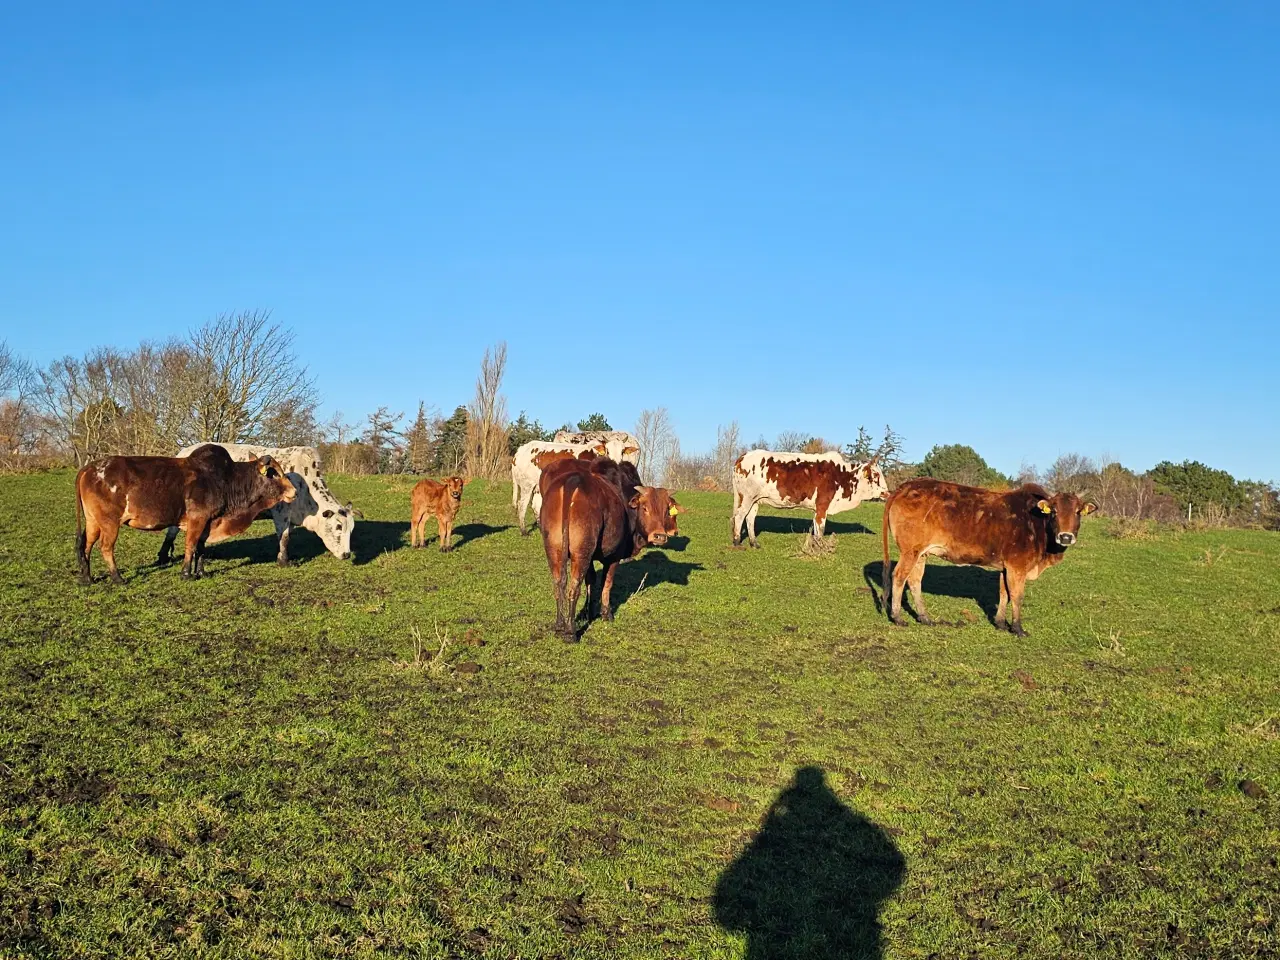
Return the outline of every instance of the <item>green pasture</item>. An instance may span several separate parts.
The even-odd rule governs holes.
[[[0,477],[0,957],[553,957],[944,958],[1277,957],[1280,949],[1280,534],[1242,531],[1117,535],[1104,519],[1086,518],[1078,547],[1027,590],[1025,641],[991,628],[995,573],[932,563],[924,579],[932,614],[951,626],[892,628],[878,612],[867,578],[879,580],[881,504],[834,517],[835,553],[813,559],[798,552],[808,512],[761,515],[759,551],[729,546],[728,494],[682,493],[681,539],[620,568],[618,616],[567,645],[549,633],[555,611],[540,538],[518,536],[506,484],[467,486],[452,552],[409,549],[409,478],[329,478],[335,493],[363,508],[350,563],[332,559],[306,531],[293,536],[294,568],[277,568],[269,522],[211,550],[206,580],[181,582],[177,567],[151,567],[161,536],[123,531],[118,554],[127,585],[96,584],[75,584],[73,472]]]

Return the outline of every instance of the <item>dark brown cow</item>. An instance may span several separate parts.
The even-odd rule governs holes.
[[[222,447],[210,444],[200,447],[188,457],[112,456],[84,465],[77,477],[77,559],[81,583],[90,583],[90,553],[98,541],[112,581],[123,583],[114,559],[114,548],[121,525],[155,532],[175,525],[187,531],[182,577],[193,580],[203,575],[205,546],[244,531],[261,513],[282,501],[291,502],[297,490],[270,456],[238,463]]]
[[[438,523],[438,537],[441,552],[450,552],[452,548],[451,541],[454,520],[459,509],[465,480],[459,476],[452,476],[441,482],[428,479],[420,480],[413,490],[411,498],[412,508],[411,542],[413,547],[425,547],[425,528],[428,517],[435,515]]]
[[[605,621],[613,619],[610,594],[618,563],[639,553],[648,545],[660,546],[679,532],[675,516],[685,511],[665,489],[642,485],[634,464],[603,458],[589,463],[565,459],[548,468],[555,473],[544,489],[539,522],[556,598],[557,615],[554,629],[567,640],[576,640],[575,614],[583,580],[588,580],[587,619],[590,623],[594,604]],[[604,566],[602,578],[598,579],[593,568],[597,560]]]
[[[921,588],[927,555],[935,555],[955,563],[993,567],[1000,572],[999,601],[995,621],[996,628],[1005,629],[1005,603],[1012,605],[1011,632],[1020,637],[1026,635],[1021,624],[1021,606],[1026,583],[1063,559],[1068,547],[1076,542],[1081,517],[1097,510],[1096,505],[1067,492],[1051,496],[1039,485],[1029,483],[1013,491],[998,492],[927,478],[918,478],[902,484],[886,501],[883,532],[883,587],[891,621],[902,626],[900,611],[904,584],[910,583],[914,608],[920,623],[933,623],[926,613]],[[900,557],[890,579],[889,544],[890,532],[898,545]]]

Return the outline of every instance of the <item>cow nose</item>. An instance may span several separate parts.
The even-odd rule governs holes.
[[[664,533],[655,533],[650,536],[650,542],[655,545],[661,546],[667,544],[668,536]]]
[[[1073,545],[1076,539],[1075,534],[1065,533],[1058,533],[1057,540],[1060,545],[1067,546]]]

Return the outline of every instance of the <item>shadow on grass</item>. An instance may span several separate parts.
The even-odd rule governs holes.
[[[410,521],[388,521],[362,520],[357,522],[352,532],[352,551],[355,565],[365,565],[385,552],[390,552],[409,547]]]
[[[798,769],[792,783],[775,799],[753,841],[719,877],[713,899],[714,918],[725,930],[746,933],[748,960],[882,958],[879,912],[884,901],[898,889],[905,874],[905,859],[884,829],[842,803],[826,783],[824,770],[813,766]]]
[[[688,586],[690,573],[705,569],[702,564],[671,560],[661,551],[651,550],[634,561],[620,564],[614,578],[611,600],[615,613],[642,588],[647,589],[659,584],[673,584],[679,586]],[[672,538],[671,543],[684,538]]]
[[[764,533],[804,534],[812,531],[813,519],[811,513],[803,514],[798,513],[791,516],[767,515],[758,515],[755,524],[757,536]],[[844,522],[833,519],[828,519],[824,529],[825,535],[838,534],[872,534],[873,530],[858,522]]]
[[[927,594],[973,600],[985,614],[989,622],[993,623],[998,605],[1000,572],[979,567],[944,564],[928,564],[922,580],[922,591]],[[864,565],[864,577],[871,590],[878,612],[887,614],[887,599],[881,595],[883,562],[879,560]],[[903,592],[903,607],[907,607],[910,602],[910,590],[907,586]]]

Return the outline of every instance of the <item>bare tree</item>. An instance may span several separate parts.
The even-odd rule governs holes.
[[[805,431],[787,430],[779,433],[773,449],[779,452],[799,452],[804,445],[809,441],[811,435]]]
[[[494,348],[485,350],[480,375],[477,380],[475,396],[468,409],[467,432],[468,471],[471,476],[492,479],[500,478],[506,473],[509,463],[507,427],[509,421],[505,396],[500,392],[507,358],[507,344],[502,340]]]
[[[1043,481],[1053,492],[1068,492],[1078,494],[1090,492],[1097,484],[1098,467],[1090,458],[1077,453],[1072,452],[1060,455],[1044,474]]]
[[[397,426],[404,416],[403,412],[391,413],[388,407],[382,406],[367,416],[368,427],[359,439],[371,450],[376,473],[402,472],[401,454],[403,450],[402,433]]]
[[[643,409],[637,419],[633,431],[641,449],[637,466],[640,476],[652,482],[665,479],[672,454],[678,452],[678,444],[667,408],[660,406],[655,409]]]
[[[37,426],[31,396],[36,380],[35,373],[29,362],[13,352],[5,341],[0,341],[0,469],[16,469],[22,458],[34,453],[37,436]]]
[[[726,426],[718,426],[716,443],[713,454],[714,470],[712,474],[720,485],[721,489],[727,490],[731,488],[732,480],[732,472],[734,461],[745,451],[740,442],[740,432],[738,420],[733,420]]]
[[[262,437],[271,419],[278,414],[283,405],[313,409],[317,401],[314,382],[293,352],[294,333],[270,322],[269,310],[220,315],[191,334],[192,368],[196,387],[191,439],[230,442],[256,441]]]

